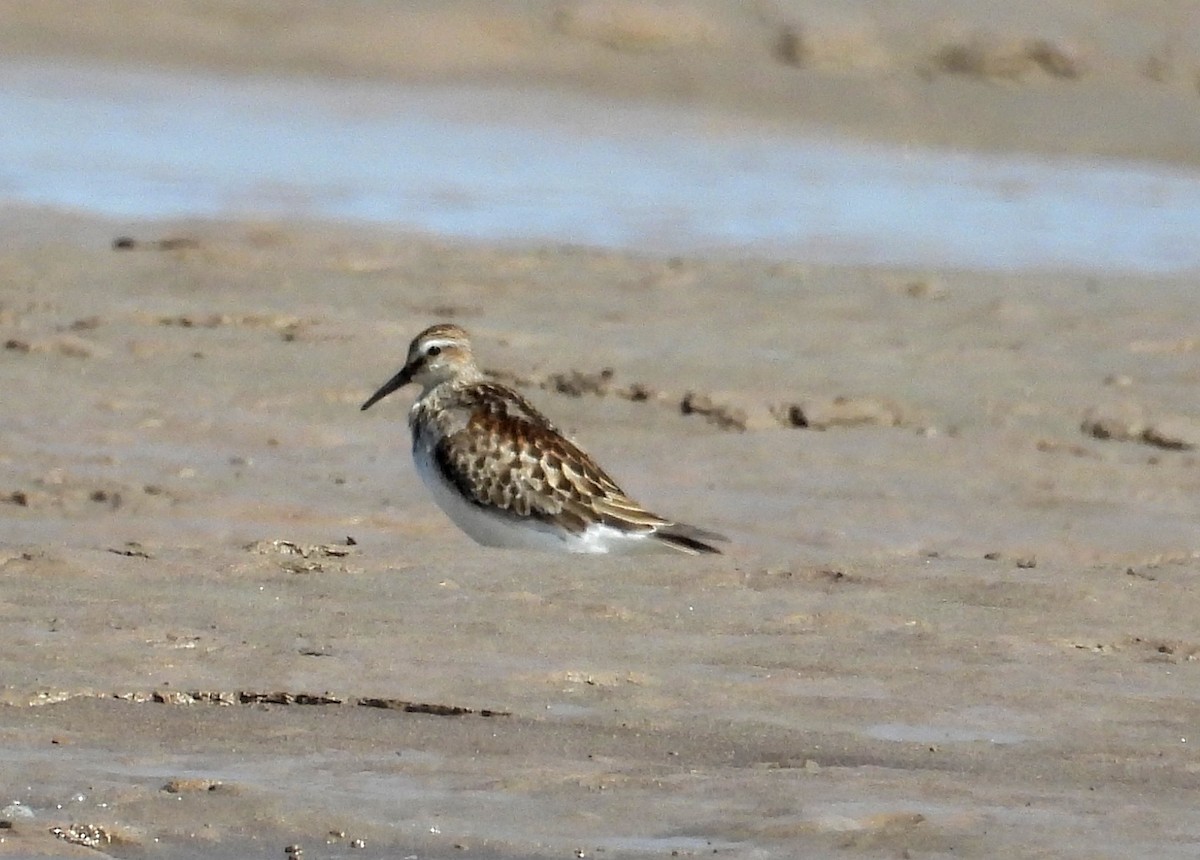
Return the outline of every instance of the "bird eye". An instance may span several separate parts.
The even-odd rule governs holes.
[[[427,348],[426,355],[431,357],[436,356],[440,354],[442,350],[440,346],[434,345]]]

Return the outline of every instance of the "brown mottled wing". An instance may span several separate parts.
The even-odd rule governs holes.
[[[435,449],[435,459],[444,476],[475,503],[510,513],[519,518],[528,517],[554,523],[574,533],[581,533],[592,523],[604,523],[627,531],[649,533],[671,522],[649,512],[632,500],[585,452],[559,434],[555,427],[522,397],[506,389],[485,382],[471,390],[473,408],[465,427],[443,439]]]

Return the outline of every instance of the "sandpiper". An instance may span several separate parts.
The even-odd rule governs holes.
[[[668,547],[689,554],[721,552],[710,542],[728,540],[717,533],[677,522],[650,512],[628,496],[589,455],[567,438],[523,397],[509,387],[487,379],[474,362],[468,333],[456,324],[437,324],[423,331],[410,343],[404,367],[363,403],[362,411],[411,382],[423,387],[409,414],[414,459],[419,473],[438,505],[460,529],[482,545],[584,553],[634,552]]]

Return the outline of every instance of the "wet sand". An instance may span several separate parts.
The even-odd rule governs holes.
[[[1193,241],[1200,218],[1200,174],[1178,165],[1088,156],[1049,158],[1027,152],[989,153],[856,142],[839,135],[805,133],[745,117],[714,127],[711,109],[585,97],[533,88],[395,84],[268,75],[241,77],[178,70],[124,69],[43,59],[0,63],[0,114],[12,120],[0,130],[6,197],[30,205],[79,209],[114,218],[307,219],[383,225],[392,230],[494,242],[570,244],[668,255],[745,257],[833,264],[914,265],[1013,272],[1031,269],[1158,273],[1200,271],[1200,247]]]
[[[1075,0],[1020,0],[1013,2],[922,0],[900,4],[849,4],[836,0],[789,0],[742,4],[705,0],[536,0],[500,3],[489,0],[438,0],[413,3],[345,2],[331,5],[320,0],[211,0],[205,3],[105,0],[80,5],[70,0],[0,0],[0,49],[6,57],[68,58],[139,67],[206,69],[236,75],[265,73],[391,82],[531,87],[708,109],[713,125],[737,128],[744,117],[765,118],[791,128],[909,145],[1114,156],[1200,164],[1200,12],[1190,0],[1079,2]],[[489,112],[503,118],[510,109],[501,92]]]
[[[494,245],[303,221],[131,222],[6,205],[0,209],[0,373],[6,395],[0,453],[0,856],[557,858],[722,857],[1193,858],[1200,835],[1197,790],[1200,523],[1199,296],[1192,276],[831,266],[734,254],[660,257],[553,244]],[[382,18],[375,3],[270,2],[37,4],[1,2],[0,47],[11,57],[254,75],[535,88],[708,111],[714,135],[746,121],[907,144],[1197,163],[1197,28],[1193,4],[912,4],[868,15],[817,2],[747,8],[715,3],[408,4]],[[723,557],[577,558],[484,550],[457,532],[427,498],[410,463],[403,394],[362,415],[358,404],[396,369],[412,334],[438,320],[470,329],[484,366],[521,388],[649,506],[733,537]]]
[[[10,209],[5,215],[0,366],[8,395],[0,472],[2,768],[0,853],[70,855],[75,849],[51,830],[119,856],[278,856],[291,844],[310,856],[529,857],[598,856],[1189,856],[1200,833],[1194,806],[1200,491],[1194,405],[1197,298],[1189,280],[982,274],[648,258],[559,247],[501,249],[311,225],[115,223]],[[362,415],[357,405],[395,369],[412,334],[433,320],[455,320],[475,333],[484,365],[516,383],[650,505],[732,536],[727,556],[596,559],[490,551],[472,545],[430,504],[408,460],[404,396]]]

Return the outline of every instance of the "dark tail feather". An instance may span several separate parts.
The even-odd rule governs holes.
[[[719,541],[728,542],[728,538],[716,532],[680,523],[674,523],[660,528],[654,532],[654,537],[672,548],[691,555],[704,554],[721,554],[722,550],[714,546],[706,541]]]

